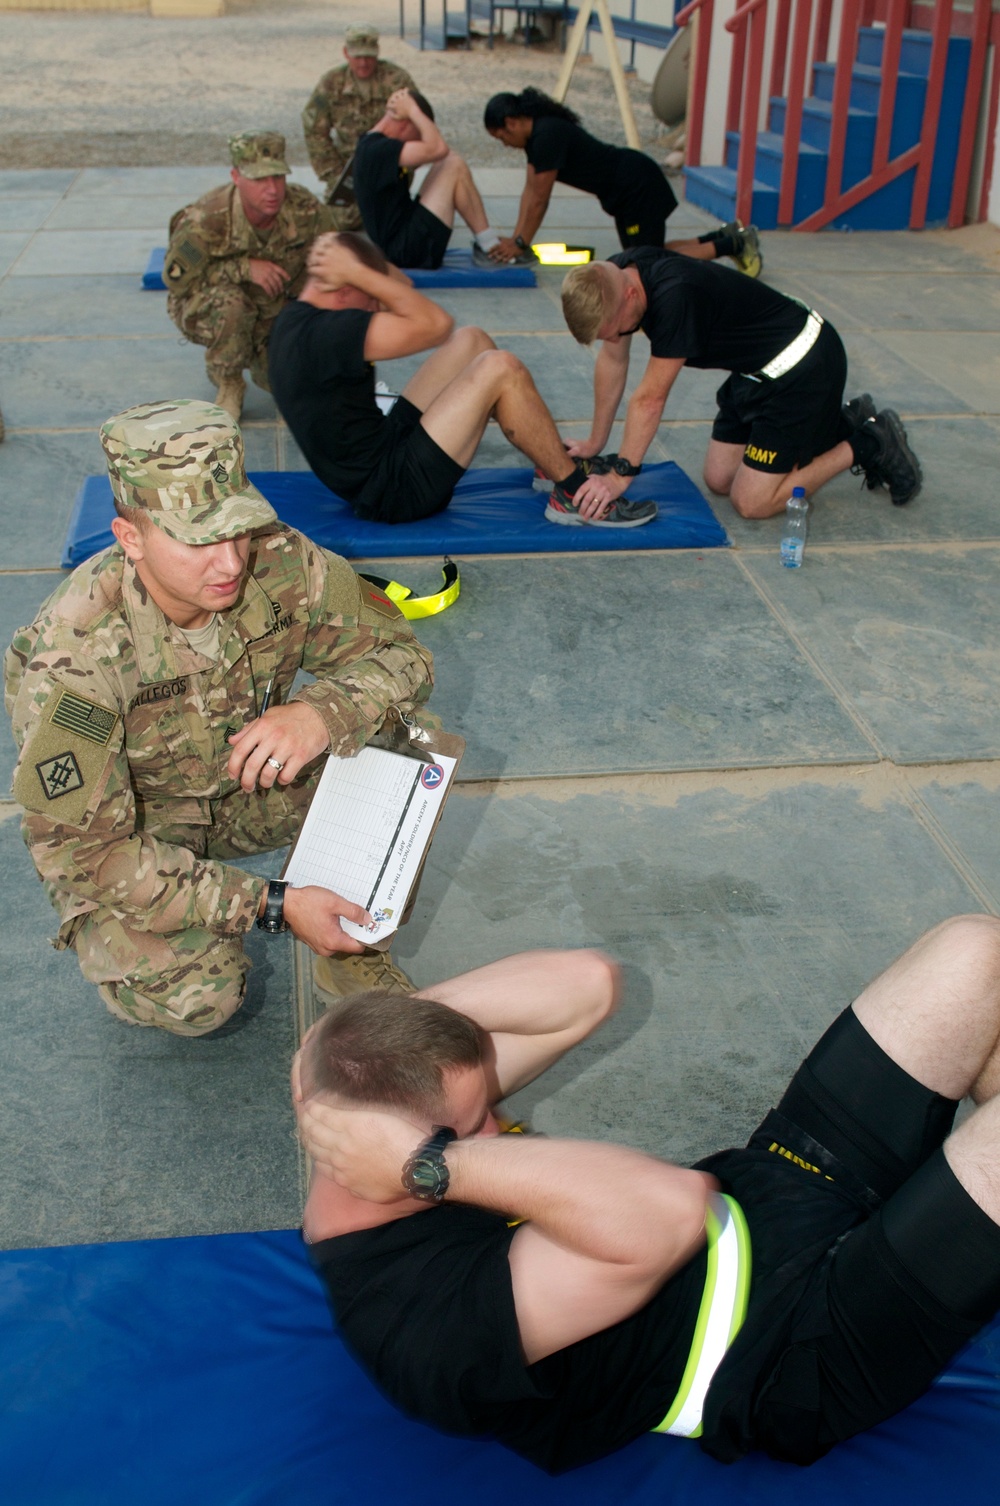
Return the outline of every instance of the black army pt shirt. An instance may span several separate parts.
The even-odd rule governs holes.
[[[324,1280],[342,1338],[383,1391],[407,1414],[457,1436],[490,1436],[549,1472],[560,1472],[591,1461],[623,1446],[662,1421],[679,1386],[691,1344],[706,1273],[706,1251],[702,1251],[635,1315],[526,1367],[521,1353],[508,1256],[514,1230],[501,1215],[460,1204],[443,1204],[377,1228],[344,1234],[311,1246],[310,1257]]]
[[[313,471],[326,486],[349,501],[360,493],[382,454],[384,418],[375,401],[375,368],[363,355],[371,311],[352,309],[327,311],[301,301],[289,303],[275,322],[270,338],[269,375],[273,394],[284,419]]]
[[[616,254],[608,259],[620,268],[636,267],[647,298],[647,309],[640,326],[650,341],[653,358],[684,360],[687,365],[704,369],[719,369],[754,375],[787,346],[804,329],[808,311],[801,304],[765,284],[715,262],[703,262],[665,250],[641,246]]]

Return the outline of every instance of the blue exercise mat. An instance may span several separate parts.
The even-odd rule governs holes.
[[[533,267],[498,266],[495,270],[477,267],[474,263],[470,249],[454,249],[446,251],[441,267],[435,270],[404,269],[416,287],[462,288],[466,287],[533,288],[538,285]],[[163,276],[165,248],[157,247],[152,250],[142,281],[143,290],[165,291]]]
[[[364,1506],[668,1506],[840,1506],[847,1502],[896,1506],[995,1498],[1000,1442],[1000,1322],[990,1325],[925,1396],[897,1418],[837,1449],[807,1471],[754,1455],[731,1467],[718,1465],[690,1441],[651,1434],[597,1463],[553,1479],[495,1444],[452,1439],[403,1418],[374,1388],[340,1344],[296,1231],[5,1252],[0,1255],[0,1498],[5,1506]]]
[[[636,494],[656,500],[661,514],[650,524],[631,529],[569,527],[548,522],[544,516],[546,497],[532,489],[533,471],[527,467],[472,469],[462,478],[447,509],[428,519],[400,526],[357,519],[347,503],[333,494],[310,472],[254,472],[249,477],[275,508],[282,521],[345,558],[377,558],[447,554],[466,556],[489,554],[720,547],[728,544],[728,537],[696,487],[676,464],[668,462],[644,468]],[[80,487],[71,513],[61,564],[69,569],[114,542],[110,526],[114,514],[110,482],[105,475],[87,478]]]

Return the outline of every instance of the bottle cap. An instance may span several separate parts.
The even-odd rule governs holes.
[[[805,488],[801,487],[793,487],[793,498],[805,498]]]

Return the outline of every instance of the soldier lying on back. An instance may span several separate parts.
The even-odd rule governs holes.
[[[76,569],[16,636],[4,662],[7,704],[20,754],[13,781],[26,843],[60,920],[57,949],[71,947],[112,1013],[124,1021],[196,1036],[217,1028],[241,1006],[245,985],[244,935],[257,921],[267,931],[289,928],[318,955],[313,979],[326,994],[412,986],[385,955],[365,949],[341,930],[341,918],[365,924],[365,911],[323,887],[284,888],[225,861],[284,846],[296,835],[328,752],[350,757],[377,733],[392,707],[409,716],[428,698],[432,681],[431,655],[417,643],[397,608],[342,561],[280,523],[264,497],[246,480],[240,431],[221,408],[180,400],[134,408],[108,421],[101,430],[115,498],[115,544]],[[293,690],[300,668],[316,679]]]

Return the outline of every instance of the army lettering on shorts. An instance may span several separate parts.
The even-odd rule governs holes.
[[[748,444],[745,448],[745,455],[746,459],[762,465],[770,466],[774,464],[778,452],[761,448],[753,444]]]
[[[48,814],[55,820],[71,825],[80,825],[102,777],[118,751],[122,718],[119,713],[60,685],[55,685],[33,735],[25,743],[13,782],[14,797],[25,809]]]

